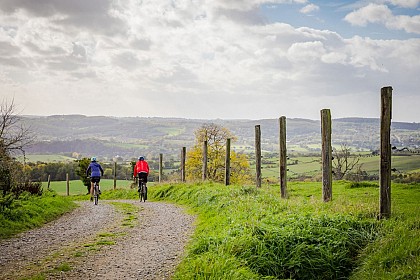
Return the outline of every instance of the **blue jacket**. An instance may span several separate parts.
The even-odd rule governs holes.
[[[89,171],[91,171],[91,173],[90,177],[98,177],[102,176],[104,171],[103,170],[100,164],[95,161],[96,162],[91,162],[87,170],[86,171],[86,176],[89,176]]]

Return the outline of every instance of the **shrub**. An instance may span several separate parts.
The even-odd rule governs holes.
[[[346,187],[351,188],[366,188],[370,187],[377,188],[380,186],[376,183],[370,182],[352,182]]]
[[[32,195],[38,195],[38,196],[42,195],[43,191],[41,182],[36,182],[26,181],[28,182],[19,183],[12,187],[12,192],[16,195],[14,196],[19,197],[22,193],[27,192]]]
[[[393,181],[399,183],[420,183],[420,173],[410,173],[408,174],[398,174],[396,177],[394,174],[393,178]]]
[[[2,195],[4,194],[0,193],[0,209],[1,213],[5,212],[6,210],[10,208],[14,200],[14,195],[12,194]]]

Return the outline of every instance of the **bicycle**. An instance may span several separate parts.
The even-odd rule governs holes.
[[[94,205],[98,205],[99,196],[100,192],[99,190],[99,186],[97,182],[94,183],[93,195]]]
[[[147,199],[147,189],[145,181],[144,183],[145,179],[143,178],[139,178],[138,181],[139,184],[138,189],[140,201],[140,203],[143,199],[144,203]]]

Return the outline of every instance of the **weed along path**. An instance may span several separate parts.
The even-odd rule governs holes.
[[[174,205],[157,202],[150,202],[142,203],[132,200],[120,200],[118,201],[103,201],[97,206],[87,202],[81,202],[77,209],[48,224],[41,228],[29,231],[11,239],[0,242],[0,279],[20,279],[24,278],[41,279],[169,279],[180,260],[189,237],[193,230],[194,217],[184,213],[182,209]]]

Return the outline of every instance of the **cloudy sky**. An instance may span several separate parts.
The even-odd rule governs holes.
[[[14,100],[22,114],[41,115],[64,114],[83,114],[87,115],[241,119],[279,118],[277,117],[320,119],[320,109],[330,108],[333,118],[346,117],[380,117],[380,89],[385,86],[393,86],[393,121],[420,122],[420,0],[333,1],[289,0],[17,0],[0,0],[0,100]]]

